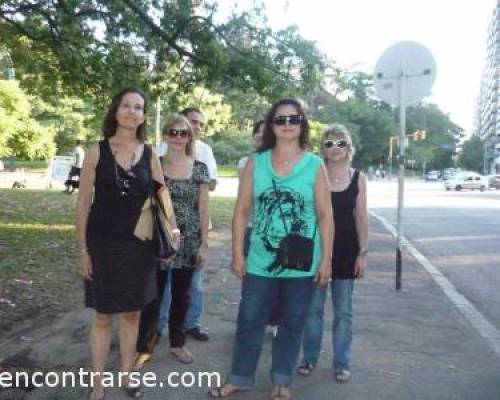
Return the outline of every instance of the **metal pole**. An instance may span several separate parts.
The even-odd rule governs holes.
[[[396,262],[396,290],[401,290],[402,260],[402,254],[401,250],[402,246],[402,236],[403,232],[402,225],[403,218],[404,194],[405,154],[406,116],[406,104],[405,100],[406,94],[406,77],[402,67],[400,78],[400,123],[399,146],[399,154],[398,158],[399,168],[398,195],[397,226],[397,239]]]
[[[156,127],[155,131],[156,147],[158,147],[160,143],[161,139],[160,124],[161,110],[161,106],[160,95],[158,95],[156,105]]]

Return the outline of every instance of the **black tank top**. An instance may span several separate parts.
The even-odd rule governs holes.
[[[145,144],[143,153],[140,159],[128,172],[134,176],[129,182],[130,187],[126,195],[122,195],[121,188],[117,183],[118,179],[128,173],[120,165],[116,164],[107,139],[99,142],[100,153],[96,171],[94,199],[91,207],[86,234],[95,237],[106,237],[120,240],[127,239],[134,239],[133,232],[145,200],[149,195],[151,184],[150,172],[151,154],[151,148]]]
[[[331,198],[334,215],[335,235],[333,250],[332,273],[334,279],[354,279],[354,264],[359,252],[359,244],[355,222],[355,213],[356,201],[359,190],[358,185],[359,171],[355,170],[350,183],[346,190],[338,192],[331,191]]]

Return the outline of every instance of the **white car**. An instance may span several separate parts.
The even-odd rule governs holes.
[[[485,191],[488,187],[489,183],[487,178],[477,173],[473,172],[462,172],[455,175],[455,176],[444,182],[445,190],[453,190],[459,191],[464,189]]]

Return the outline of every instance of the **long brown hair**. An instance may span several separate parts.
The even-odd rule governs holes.
[[[299,139],[299,146],[303,149],[307,148],[309,141],[309,125],[308,120],[299,101],[291,98],[286,98],[274,103],[271,108],[266,117],[264,130],[262,144],[257,151],[262,152],[266,150],[274,148],[276,144],[276,136],[273,127],[273,122],[278,108],[285,105],[290,105],[294,107],[298,114],[302,116],[301,129]]]
[[[116,114],[124,96],[127,94],[132,93],[138,94],[144,101],[144,106],[143,110],[144,116],[144,122],[136,129],[136,136],[139,141],[144,142],[147,137],[147,122],[146,118],[148,102],[146,94],[138,88],[129,87],[123,89],[113,97],[110,105],[104,119],[102,130],[104,138],[110,138],[116,134],[117,126]]]

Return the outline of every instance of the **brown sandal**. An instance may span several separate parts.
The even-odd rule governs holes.
[[[180,362],[184,364],[190,364],[194,362],[194,358],[192,354],[186,349],[184,347],[180,347],[178,348],[171,348],[171,354]],[[173,349],[178,349],[177,351]]]

